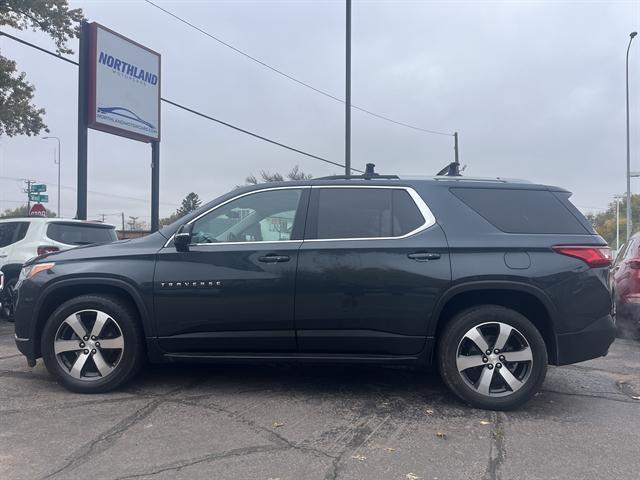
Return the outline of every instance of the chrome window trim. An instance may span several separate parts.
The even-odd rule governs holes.
[[[424,219],[424,223],[415,229],[401,236],[381,237],[343,238],[319,239],[287,240],[239,242],[228,242],[206,243],[191,244],[190,246],[214,246],[268,244],[318,242],[347,241],[378,240],[398,240],[407,238],[423,231],[436,224],[435,217],[420,195],[411,187],[402,186],[372,185],[309,185],[305,186],[270,187],[251,191],[234,197],[209,209],[187,223],[191,224],[211,212],[235,200],[252,194],[275,190],[294,189],[354,188],[365,189],[388,189],[405,190],[410,196],[419,210]],[[174,235],[172,235],[163,246],[165,249],[173,241]]]
[[[285,186],[283,187],[271,187],[249,191],[231,198],[221,203],[214,206],[188,222],[185,224],[191,224],[213,211],[231,202],[241,198],[252,194],[275,190],[300,189],[310,189],[312,186]],[[190,246],[214,245],[247,244],[260,243],[258,244],[269,243],[296,242],[300,242],[303,240],[282,240],[280,241],[272,241],[266,242],[262,241],[256,242],[226,242],[208,243],[190,244]],[[165,248],[173,241],[175,234],[173,234],[162,247]]]

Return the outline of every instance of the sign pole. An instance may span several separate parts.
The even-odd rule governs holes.
[[[152,156],[151,169],[152,167],[151,197],[151,231],[155,232],[159,230],[159,176],[160,146],[160,142],[156,141],[151,142]]]
[[[76,218],[82,220],[87,220],[87,191],[88,169],[87,163],[88,139],[88,84],[89,62],[89,24],[86,22],[82,22],[79,40],[79,66],[78,89],[78,132],[77,137],[78,141],[77,166],[77,209]]]
[[[345,57],[346,61],[345,96],[345,175],[351,175],[351,0],[346,0],[346,53]]]

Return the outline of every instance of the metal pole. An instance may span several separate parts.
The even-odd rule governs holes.
[[[631,200],[630,181],[631,177],[630,166],[630,137],[629,114],[629,55],[630,47],[634,37],[638,34],[636,31],[631,33],[626,55],[626,150],[627,172],[627,186],[626,199],[627,203],[626,220],[626,235],[627,243],[630,237],[632,229],[631,210]]]
[[[346,72],[345,103],[345,175],[351,175],[351,0],[346,0]]]
[[[615,197],[616,205],[616,256],[619,251],[619,202],[620,198],[617,196]]]
[[[88,131],[87,127],[88,121],[88,93],[87,89],[89,64],[89,26],[87,22],[82,22],[79,43],[79,66],[78,89],[78,150],[77,159],[78,167],[77,178],[77,208],[76,219],[87,220],[87,188],[88,170],[87,153]]]
[[[152,171],[151,194],[151,231],[155,232],[159,230],[159,171],[160,149],[160,143],[156,141],[151,142],[152,154],[152,160],[151,165]]]
[[[57,193],[57,216],[61,218],[61,205],[60,194],[61,186],[60,188],[61,177],[60,172],[61,174],[61,142],[59,137],[50,136],[46,136],[41,139],[55,139],[58,145],[57,156],[57,163],[54,157],[54,164],[58,164],[58,170]]]
[[[61,212],[61,193],[60,195],[61,189],[61,143],[58,137],[58,159],[57,163],[58,163],[57,194],[57,215],[59,218],[62,217]]]
[[[27,216],[29,216],[31,207],[31,199],[30,201],[31,193],[31,186],[32,182],[28,179],[26,180],[27,188],[28,201],[27,208]]]
[[[454,132],[454,150],[455,162],[458,166],[459,164],[458,143],[458,132]]]

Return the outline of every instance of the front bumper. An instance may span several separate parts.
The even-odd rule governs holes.
[[[564,365],[576,363],[604,356],[608,353],[608,349],[615,339],[616,331],[616,327],[611,315],[606,315],[597,320],[584,329],[579,331],[557,335],[557,365]]]
[[[35,367],[36,363],[35,353],[33,349],[33,342],[28,338],[24,338],[20,337],[16,334],[14,334],[14,339],[18,350],[26,357],[29,367]]]

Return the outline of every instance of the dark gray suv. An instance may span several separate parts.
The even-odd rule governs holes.
[[[559,188],[514,181],[443,176],[421,179],[371,175],[361,177],[331,178],[253,186],[232,191],[159,232],[139,239],[41,256],[24,266],[17,289],[15,324],[17,345],[32,366],[39,357],[64,386],[80,393],[112,390],[132,378],[146,357],[152,361],[297,361],[437,365],[446,384],[462,400],[477,407],[502,410],[516,407],[532,397],[544,380],[547,364],[564,365],[605,355],[614,337],[608,274],[611,257],[607,245],[569,201],[570,193]]]

